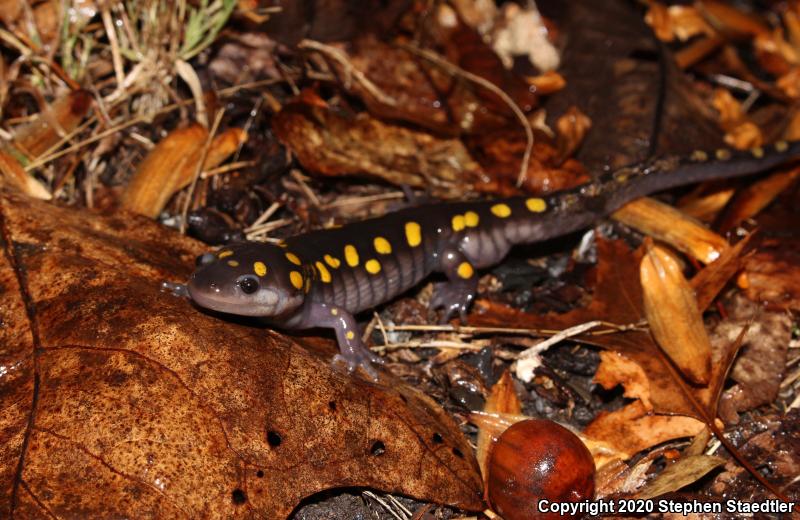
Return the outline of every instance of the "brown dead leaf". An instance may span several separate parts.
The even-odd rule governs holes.
[[[720,457],[705,455],[689,455],[681,458],[669,466],[637,493],[636,499],[647,499],[668,493],[676,491],[695,482],[716,468],[725,464],[725,460]]]
[[[196,124],[185,128],[172,131],[153,148],[139,165],[126,188],[122,201],[123,207],[129,210],[151,218],[157,217],[164,208],[171,197],[179,190],[189,185],[196,173],[198,163],[203,159],[203,149],[208,138],[208,132],[203,126]],[[217,166],[236,151],[247,138],[247,134],[241,129],[231,128],[217,134],[209,145],[202,168],[207,169]]]
[[[712,344],[731,344],[744,327],[750,325],[743,342],[740,354],[734,363],[729,376],[737,383],[723,392],[719,408],[720,417],[728,424],[738,424],[738,413],[773,402],[777,396],[786,365],[789,344],[792,333],[792,321],[786,313],[763,310],[758,304],[750,302],[743,296],[737,296],[725,307],[729,314],[728,318],[716,325],[711,334]]]
[[[522,406],[514,387],[514,382],[508,370],[506,370],[497,382],[492,388],[490,393],[486,401],[483,411],[490,414],[495,413],[514,414],[518,415],[522,413]],[[487,475],[486,468],[490,446],[496,440],[496,436],[485,428],[481,428],[478,430],[476,457],[485,481]]]
[[[432,193],[446,197],[463,196],[482,171],[459,140],[438,138],[429,134],[383,123],[364,113],[348,119],[330,110],[305,103],[295,102],[286,106],[273,120],[274,131],[284,144],[295,154],[306,169],[328,176],[342,176],[356,174],[366,174],[399,186],[423,187],[431,189]]]
[[[677,209],[654,199],[645,197],[627,204],[612,214],[613,218],[646,234],[658,240],[666,243],[706,264],[713,262],[728,248],[728,241]]]
[[[620,384],[623,388],[625,397],[640,400],[645,410],[652,411],[652,404],[650,400],[650,384],[641,367],[620,353],[605,350],[600,352],[600,363],[592,381],[609,391]]]
[[[286,517],[302,498],[331,487],[367,486],[470,509],[481,509],[481,480],[470,447],[454,423],[432,400],[386,376],[379,385],[332,370],[331,365],[276,332],[202,313],[185,301],[159,290],[162,279],[184,280],[202,246],[132,214],[103,215],[61,208],[3,190],[0,196],[0,214],[3,224],[0,289],[3,294],[0,363],[9,369],[0,374],[0,476],[0,512],[21,517],[93,517],[113,515],[132,517]]]
[[[649,413],[640,401],[636,401],[614,412],[603,412],[594,419],[584,432],[589,438],[600,440],[610,445],[626,458],[630,458],[641,451],[670,440],[695,436],[705,428],[705,423],[691,417],[675,415],[660,415]]]
[[[23,169],[18,160],[6,151],[0,150],[0,176],[8,182],[28,195],[32,197],[44,200],[50,200],[52,196],[49,191],[44,185]]]
[[[733,188],[715,190],[709,193],[692,193],[682,199],[678,205],[678,209],[683,213],[701,221],[706,222],[712,221],[734,195],[735,191]]]
[[[779,195],[796,181],[800,176],[800,167],[796,166],[786,169],[782,169],[758,181],[738,192],[732,203],[727,206],[719,221],[717,228],[723,233],[728,231],[743,221],[756,215],[765,208]]]
[[[740,282],[748,298],[756,302],[767,303],[770,308],[778,310],[794,309],[800,311],[800,203],[800,190],[790,188],[785,190],[777,200],[757,216],[756,223],[758,230],[754,253],[750,255],[745,263]]]
[[[14,129],[14,136],[12,144],[31,159],[38,157],[59,142],[66,135],[73,131],[88,113],[91,106],[92,97],[89,92],[81,90],[71,92],[55,101],[43,109],[34,120]]]
[[[525,142],[519,131],[508,131],[478,136],[469,140],[468,146],[483,168],[485,176],[476,186],[476,190],[501,196],[518,194],[520,190],[516,187],[517,173],[525,148]],[[541,139],[536,139],[522,186],[523,191],[530,193],[543,193],[567,189],[588,182],[590,178],[582,164],[574,159],[563,160],[560,150]]]
[[[557,136],[557,145],[560,156],[564,158],[571,157],[583,142],[587,132],[591,129],[591,119],[576,107],[572,106],[563,115],[559,116],[556,122]]]
[[[334,50],[338,57],[324,56],[324,63],[339,78],[343,88],[362,99],[371,114],[383,119],[404,121],[448,135],[484,133],[513,124],[518,126],[509,107],[494,94],[419,57],[408,50],[380,41],[373,35],[366,35],[352,42],[350,51]],[[495,54],[473,30],[459,25],[459,29],[441,40],[453,50],[447,56],[453,64],[486,79],[514,98],[523,110],[530,110],[536,101],[525,81],[506,71]],[[367,81],[355,79],[362,74]]]
[[[699,384],[708,385],[711,375],[711,346],[693,290],[683,275],[677,262],[661,246],[653,245],[648,248],[642,260],[640,270],[644,309],[652,334],[660,346],[688,380]]]

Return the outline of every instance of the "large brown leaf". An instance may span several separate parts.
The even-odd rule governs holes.
[[[383,375],[380,385],[331,370],[328,362],[303,350],[278,333],[250,325],[236,324],[198,311],[186,301],[158,291],[160,280],[185,278],[201,245],[132,215],[102,216],[37,202],[16,193],[0,190],[3,253],[0,257],[0,516],[89,518],[103,516],[148,517],[285,517],[303,497],[331,487],[366,486],[472,509],[481,508],[481,482],[471,449],[450,418],[427,398]]]

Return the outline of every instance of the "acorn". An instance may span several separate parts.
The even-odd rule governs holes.
[[[557,502],[575,502],[593,499],[595,484],[595,465],[590,452],[579,438],[569,430],[552,421],[531,419],[513,424],[498,438],[490,452],[487,474],[488,499],[494,510],[507,520],[555,519],[577,518],[583,515],[567,516],[552,512],[540,512],[540,501],[545,500],[550,504]]]

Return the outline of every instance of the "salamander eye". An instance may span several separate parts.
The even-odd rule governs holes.
[[[241,290],[246,294],[252,294],[256,292],[259,288],[259,282],[257,278],[253,276],[248,275],[240,278],[237,282]]]
[[[207,252],[203,254],[196,257],[196,265],[198,267],[207,265],[215,261],[216,257],[213,253]]]

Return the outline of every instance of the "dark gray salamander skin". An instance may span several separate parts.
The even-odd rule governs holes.
[[[463,317],[475,295],[478,277],[475,270],[498,263],[514,244],[538,242],[584,228],[633,199],[664,189],[700,181],[746,175],[773,167],[800,155],[800,142],[778,142],[766,149],[755,149],[745,152],[722,150],[713,153],[695,152],[690,158],[663,158],[606,173],[596,182],[542,197],[517,197],[485,201],[427,204],[336,228],[316,231],[295,236],[278,245],[251,243],[230,246],[202,256],[186,288],[190,297],[201,307],[234,314],[263,317],[279,327],[294,329],[326,327],[335,329],[340,351],[336,361],[343,361],[351,371],[360,366],[373,378],[377,376],[372,364],[382,361],[364,347],[353,315],[388,301],[412,287],[433,272],[444,272],[449,282],[438,287],[431,301],[432,308],[444,308],[444,321],[458,313]]]

